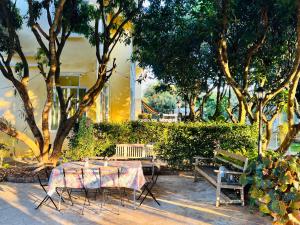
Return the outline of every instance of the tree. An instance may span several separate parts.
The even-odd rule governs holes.
[[[227,82],[234,92],[238,100],[239,108],[238,122],[245,123],[247,117],[252,124],[258,120],[258,108],[257,101],[254,90],[260,86],[264,86],[267,92],[267,94],[262,103],[264,110],[263,118],[267,128],[266,138],[268,143],[270,139],[270,131],[272,124],[276,117],[281,111],[283,105],[286,100],[284,93],[286,88],[289,88],[288,95],[288,115],[291,131],[294,112],[294,98],[293,89],[297,86],[299,73],[298,69],[299,65],[300,47],[298,26],[299,21],[297,9],[295,1],[254,1],[250,0],[244,1],[238,1],[222,0],[219,4],[220,14],[219,26],[218,51],[219,62]]]
[[[26,16],[27,20],[27,24],[31,29],[40,47],[39,53],[37,59],[41,75],[44,79],[47,95],[42,114],[42,128],[40,129],[37,124],[37,119],[34,114],[34,108],[28,93],[28,86],[30,73],[27,60],[23,52],[17,31],[21,29],[23,21],[15,4],[8,0],[2,0],[0,4],[0,69],[4,77],[12,83],[23,103],[26,117],[26,121],[34,137],[34,141],[22,132],[17,130],[2,118],[0,121],[0,130],[5,133],[20,140],[29,146],[34,152],[38,152],[40,161],[50,161],[55,163],[61,155],[62,146],[65,139],[76,122],[93,103],[101,91],[104,85],[109,79],[116,67],[115,59],[111,61],[110,55],[118,42],[123,41],[127,43],[130,39],[130,31],[128,28],[129,23],[138,13],[143,1],[125,0],[117,0],[113,1],[97,0],[97,4],[90,6],[86,0],[45,0],[41,1],[31,0],[27,1],[29,10]],[[96,49],[96,58],[99,65],[97,73],[97,79],[93,86],[88,90],[81,101],[72,103],[71,98],[65,99],[60,84],[60,72],[61,62],[60,57],[71,32],[76,33],[84,33]],[[49,115],[53,102],[53,89],[55,88],[58,94],[60,110],[60,118],[59,125],[56,136],[53,143],[53,151],[50,151],[49,119]],[[14,72],[11,66],[11,60],[16,54],[21,60],[18,64],[18,70]],[[48,30],[40,26],[38,20],[45,15],[48,22]],[[70,110],[71,106],[78,105],[75,112],[71,115]],[[100,43],[103,48],[100,50]],[[50,9],[54,9],[53,13]]]
[[[147,104],[148,104],[153,108],[160,113],[173,113],[177,106],[176,107],[177,100],[175,92],[175,90],[172,90],[172,87],[165,89],[167,88],[160,88],[165,85],[158,83],[152,85],[147,88],[144,94],[144,98]]]
[[[224,83],[216,62],[216,53],[212,40],[210,29],[206,19],[211,13],[211,2],[207,1],[203,2],[190,0],[169,0],[165,1],[157,0],[151,0],[148,7],[146,7],[141,15],[135,23],[134,39],[135,51],[135,57],[139,62],[142,67],[150,67],[157,78],[167,84],[175,85],[184,100],[188,103],[190,110],[190,119],[193,120],[198,116],[203,114],[200,107],[196,109],[197,101],[202,100],[200,105],[204,105],[209,96],[219,80]]]

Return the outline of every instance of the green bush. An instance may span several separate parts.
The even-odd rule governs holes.
[[[299,189],[300,181],[300,160],[298,156],[288,156],[284,157],[272,156],[268,156],[263,159],[261,163],[256,163],[254,176],[248,177],[246,181],[252,184],[250,191],[250,198],[252,205],[258,205],[261,212],[265,214],[270,215],[274,218],[274,225],[300,224],[300,187]]]
[[[242,154],[250,158],[255,158],[257,150],[257,131],[256,126],[251,126],[226,123],[170,123],[148,122],[135,122],[117,123],[101,123],[94,126],[99,140],[101,139],[103,143],[108,142],[110,145],[120,143],[144,143],[142,144],[154,143],[154,148],[158,156],[167,161],[169,165],[174,168],[183,169],[190,168],[192,164],[194,156],[213,157],[213,151],[216,147],[220,147],[225,150]]]
[[[94,126],[85,116],[80,120],[78,130],[74,129],[74,131],[69,140],[69,149],[64,152],[64,161],[73,160],[81,160],[86,157],[103,156],[109,156],[114,154],[114,144],[110,142],[110,141],[106,136],[106,134],[101,135],[101,134],[95,132]]]
[[[68,159],[73,160],[78,160],[82,159],[86,157],[90,157],[95,155],[95,145],[94,130],[93,125],[88,126],[88,121],[86,117],[83,117],[80,121],[78,131],[73,133],[73,134],[69,140],[69,149],[64,153],[64,157],[66,161]]]
[[[138,119],[146,119],[151,120],[152,118],[152,114],[143,113],[138,115]]]

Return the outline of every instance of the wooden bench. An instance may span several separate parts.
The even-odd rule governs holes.
[[[137,144],[117,144],[116,147],[116,151],[115,155],[110,159],[149,159],[153,160],[155,159],[155,155],[153,149],[153,145]]]
[[[245,205],[244,198],[244,185],[239,184],[239,179],[241,175],[245,173],[248,165],[248,158],[237,154],[231,153],[227,151],[221,150],[214,150],[214,157],[212,158],[195,157],[195,169],[194,173],[195,177],[195,183],[197,180],[198,174],[202,176],[217,188],[216,193],[216,206],[219,207],[220,203],[220,199],[221,195],[225,199],[225,203],[241,203],[243,207]],[[222,194],[221,189],[225,189],[240,190],[240,199],[234,200],[231,199],[225,195]],[[233,169],[230,170],[227,166],[226,170],[219,171],[219,167],[223,164],[225,164]],[[222,180],[223,176],[228,176],[226,177],[232,178],[231,182]]]

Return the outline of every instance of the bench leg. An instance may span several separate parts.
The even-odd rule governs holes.
[[[220,201],[221,189],[219,185],[217,185],[216,196],[216,207],[219,207],[220,205]]]
[[[245,206],[244,195],[244,189],[242,189],[240,190],[241,200],[242,206]]]

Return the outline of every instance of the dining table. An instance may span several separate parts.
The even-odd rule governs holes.
[[[88,172],[99,168],[105,169],[105,167],[115,167],[119,169],[120,173],[112,173],[105,177],[105,179],[101,178],[101,182],[95,181],[90,180],[96,185],[95,188],[114,187],[133,189],[133,206],[136,210],[136,192],[141,190],[146,181],[143,171],[143,165],[141,161],[115,161],[93,160],[88,160],[86,161],[66,162],[52,169],[49,181],[49,184],[47,194],[52,197],[56,192],[57,188],[65,188],[65,181],[63,171],[67,169],[72,169],[76,168],[83,169]],[[80,179],[70,179],[72,180],[71,184],[68,184],[68,188],[83,188]],[[90,179],[88,177],[84,179]],[[118,182],[114,181],[118,180]]]

